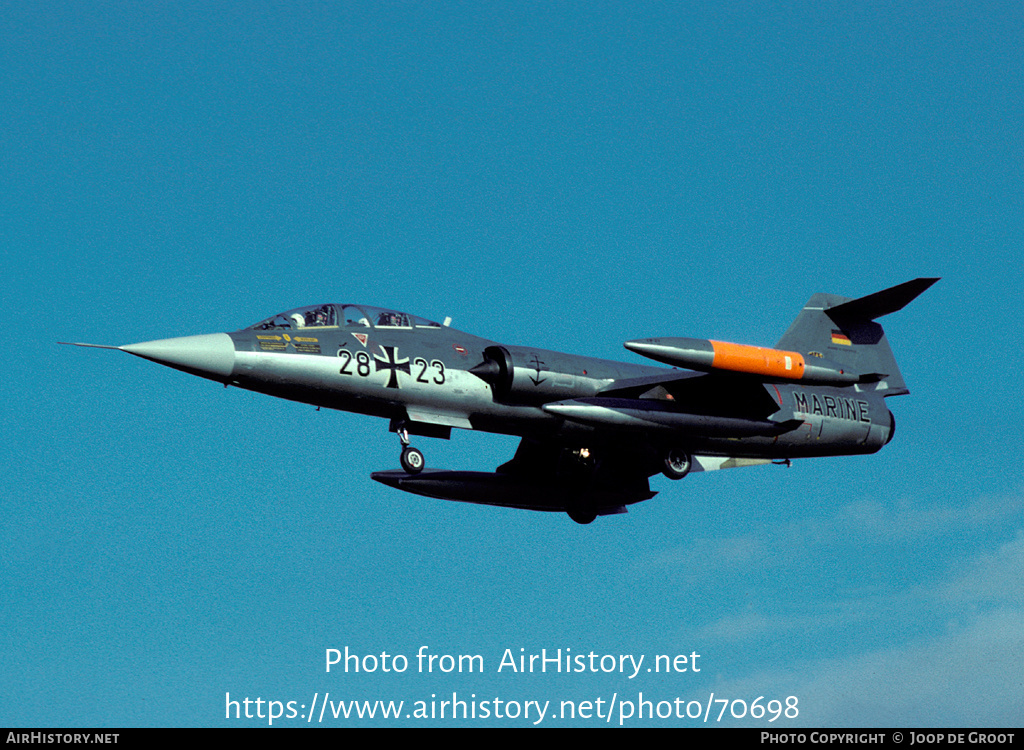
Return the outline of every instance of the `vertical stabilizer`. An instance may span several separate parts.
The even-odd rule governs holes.
[[[863,382],[875,382],[874,388],[886,396],[907,394],[908,390],[882,328],[875,319],[903,308],[937,281],[937,278],[920,278],[856,299],[821,293],[814,294],[790,327],[776,345],[778,349],[795,351],[810,357],[824,357],[860,374]]]

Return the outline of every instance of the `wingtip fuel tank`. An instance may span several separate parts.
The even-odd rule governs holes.
[[[656,361],[704,372],[725,371],[811,384],[844,385],[860,382],[861,376],[828,359],[815,357],[809,360],[798,352],[709,340],[677,337],[643,339],[624,342],[625,348]]]

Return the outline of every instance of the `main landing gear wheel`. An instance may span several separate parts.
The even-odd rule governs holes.
[[[411,446],[405,446],[402,451],[400,458],[400,462],[402,467],[408,474],[413,475],[420,473],[425,465],[425,459],[423,453],[419,450]]]
[[[691,456],[682,450],[672,449],[665,456],[662,469],[664,475],[670,479],[675,480],[681,479],[687,475],[692,467],[692,460]]]

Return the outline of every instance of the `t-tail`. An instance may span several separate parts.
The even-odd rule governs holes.
[[[819,358],[836,363],[846,371],[857,374],[860,383],[875,383],[875,389],[885,396],[903,395],[909,393],[882,327],[875,320],[903,308],[936,282],[939,278],[919,278],[872,294],[855,299],[824,293],[814,294],[777,344],[776,349],[798,352],[810,358],[809,363]]]

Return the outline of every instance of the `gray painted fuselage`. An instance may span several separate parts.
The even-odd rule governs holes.
[[[678,337],[625,342],[632,351],[688,369],[617,362],[525,346],[504,345],[405,313],[361,305],[326,304],[286,311],[240,331],[158,340],[112,348],[230,386],[326,408],[385,418],[402,439],[401,471],[374,472],[375,480],[414,494],[491,505],[566,512],[580,523],[625,510],[625,506],[653,497],[647,479],[659,471],[676,480],[693,471],[706,471],[810,457],[874,453],[891,440],[896,426],[884,398],[909,393],[877,318],[903,308],[937,280],[917,279],[855,300],[819,293],[812,297],[774,349]],[[425,469],[423,453],[409,445],[410,435],[449,438],[454,428],[521,436],[516,456],[490,473]]]
[[[567,445],[645,440],[654,446],[681,445],[692,452],[745,457],[790,458],[875,452],[887,442],[893,422],[880,394],[856,386],[831,387],[765,383],[756,386],[778,405],[768,421],[780,423],[801,419],[801,426],[778,435],[751,435],[714,427],[726,417],[711,412],[677,428],[670,418],[659,421],[591,418],[565,419],[542,408],[547,404],[593,398],[616,383],[645,378],[669,379],[693,374],[668,368],[624,363],[528,347],[505,346],[514,363],[510,392],[496,399],[495,387],[469,371],[498,343],[445,327],[423,327],[406,329],[342,328],[260,331],[248,329],[229,334],[236,351],[231,377],[221,380],[233,386],[322,407],[386,418],[396,424],[404,422],[413,434],[432,434],[428,426],[464,428],[555,441]],[[657,403],[671,408],[672,400]]]

